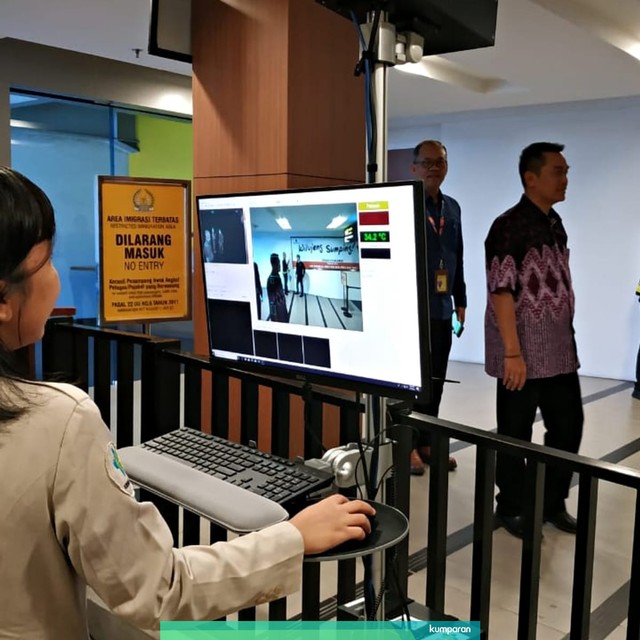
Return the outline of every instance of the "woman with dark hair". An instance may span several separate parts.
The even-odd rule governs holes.
[[[27,381],[17,376],[11,366],[11,352],[39,340],[60,290],[58,275],[51,261],[55,227],[53,209],[46,195],[23,175],[0,166],[0,467],[3,476],[0,497],[0,582],[3,586],[0,602],[0,637],[81,640],[88,640],[85,593],[88,584],[114,613],[143,628],[156,628],[162,619],[213,620],[231,611],[284,596],[299,588],[303,553],[318,553],[349,539],[363,539],[370,528],[367,516],[374,510],[365,503],[335,495],[298,513],[292,520],[228,542],[174,549],[170,531],[154,505],[138,502],[97,408],[85,392],[66,384]]]

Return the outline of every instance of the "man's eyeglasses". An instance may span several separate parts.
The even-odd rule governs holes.
[[[417,160],[412,163],[415,165],[420,165],[423,169],[427,170],[433,167],[439,168],[440,169],[445,167],[447,163],[446,159],[442,158],[438,158],[436,159],[429,159]]]

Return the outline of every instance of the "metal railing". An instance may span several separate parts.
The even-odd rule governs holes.
[[[302,440],[302,455],[305,459],[321,457],[326,437],[323,433],[324,413],[331,408],[338,417],[339,442],[353,442],[358,439],[361,407],[356,403],[352,394],[344,396],[327,390],[309,392],[300,385],[285,381],[212,369],[209,359],[179,351],[180,341],[73,323],[68,320],[53,320],[48,323],[41,349],[43,377],[71,382],[91,392],[105,422],[112,430],[117,448],[137,444],[183,426],[206,430],[223,437],[229,437],[229,419],[233,409],[240,412],[240,443],[260,440],[262,429],[267,429],[271,453],[289,458],[291,435]],[[180,540],[183,545],[200,543],[200,518],[184,510],[180,527],[180,511],[178,506],[142,490],[140,498],[154,502],[169,525],[177,545]],[[304,564],[302,608],[303,620],[320,619],[320,563]],[[356,595],[356,560],[346,560],[339,563],[336,592],[339,603],[351,601]],[[300,438],[300,422],[292,416],[292,399],[305,396],[304,435]],[[269,619],[280,620],[287,618],[286,598],[269,604]],[[266,391],[269,396],[269,421],[259,420],[259,399]],[[212,398],[210,415],[203,417],[201,398],[207,384]],[[210,541],[227,540],[227,532],[210,524]],[[255,610],[240,611],[240,620],[255,620]]]
[[[578,529],[575,543],[569,638],[573,639],[589,639],[599,483],[607,482],[635,491],[634,525],[632,534],[627,615],[627,638],[637,640],[640,636],[640,611],[637,604],[640,600],[640,473],[629,468],[558,450],[412,412],[397,419],[401,424],[414,427],[425,426],[431,431],[433,460],[430,474],[425,605],[437,611],[446,611],[445,599],[449,484],[448,459],[450,438],[476,446],[474,495],[471,588],[469,620],[480,620],[484,638],[490,637],[491,578],[494,520],[493,511],[495,484],[496,453],[502,453],[526,459],[526,475],[524,533],[520,569],[518,623],[517,640],[532,640],[536,639],[540,573],[545,472],[548,465],[558,465],[578,475]]]
[[[266,428],[271,452],[289,458],[291,435],[300,430],[300,421],[292,414],[293,398],[305,397],[306,406],[302,454],[306,459],[323,455],[323,414],[329,409],[339,416],[339,443],[353,442],[360,437],[360,407],[351,396],[338,396],[330,390],[308,393],[300,384],[235,372],[213,371],[208,359],[178,351],[180,341],[51,320],[42,343],[42,363],[45,374],[60,374],[87,390],[90,386],[107,426],[115,426],[118,448],[159,436],[182,425],[229,437],[230,414],[240,412],[240,442],[258,441]],[[493,520],[496,452],[527,458],[525,533],[522,547],[517,640],[532,640],[536,637],[539,592],[545,470],[549,464],[562,465],[578,475],[578,531],[576,537],[571,605],[570,639],[588,639],[589,635],[599,483],[608,482],[635,491],[635,509],[630,561],[627,638],[640,638],[640,541],[640,473],[631,469],[423,415],[398,411],[393,414],[394,426],[388,430],[397,443],[394,454],[396,469],[387,495],[399,509],[409,516],[409,477],[407,460],[411,445],[410,430],[423,425],[432,432],[432,464],[430,470],[426,561],[427,574],[424,604],[430,611],[447,611],[445,599],[449,486],[448,458],[450,438],[476,447],[469,620],[480,620],[484,638],[490,637]],[[320,610],[320,562],[304,565],[301,619],[314,620],[328,615]],[[335,606],[352,601],[356,596],[356,560],[339,562]],[[408,541],[403,541],[395,551],[399,580],[396,597],[407,591]],[[182,544],[200,543],[200,518],[185,511],[182,526]],[[179,509],[163,499],[146,494],[160,509],[178,542]],[[269,619],[287,619],[286,599],[269,604]],[[212,399],[210,415],[203,416],[201,398],[208,385]],[[266,392],[270,406],[268,420],[260,417],[259,406]],[[211,541],[227,539],[227,532],[211,525]],[[255,609],[240,612],[240,619],[255,619]],[[133,435],[139,423],[139,439]]]

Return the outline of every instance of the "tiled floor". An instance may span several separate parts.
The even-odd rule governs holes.
[[[634,496],[630,490],[600,482],[592,604],[593,611],[590,638],[594,640],[618,640],[626,637],[625,618],[633,521]],[[631,383],[595,378],[581,378],[585,415],[585,429],[580,453],[595,458],[607,458],[640,471],[640,401],[631,398]],[[542,553],[537,640],[568,639],[575,538],[546,525],[544,529]],[[516,639],[521,542],[500,529],[494,531],[490,638],[498,640]],[[481,366],[452,362],[447,376],[461,383],[446,385],[441,411],[441,418],[488,430],[495,429],[494,411],[495,381],[484,374]],[[471,525],[474,478],[475,448],[452,442],[459,467],[450,476],[450,492],[448,532],[465,538],[459,531]],[[471,569],[471,545],[464,544],[447,559],[446,612],[461,619],[468,619]],[[429,475],[411,478],[411,506],[410,555],[425,549]],[[328,563],[322,568],[321,598],[328,602],[335,594],[336,576],[335,565]],[[421,569],[409,577],[409,596],[424,603],[426,571]],[[288,615],[293,616],[300,610],[299,597],[289,598]],[[572,489],[568,509],[575,514],[577,489]],[[535,428],[534,441],[542,442],[543,426],[539,422]],[[268,614],[262,607],[257,615],[263,618]],[[125,638],[119,633],[99,636]],[[629,444],[622,454],[617,450]]]

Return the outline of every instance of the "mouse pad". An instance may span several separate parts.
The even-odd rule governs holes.
[[[408,534],[409,524],[405,515],[397,509],[391,506],[367,500],[376,510],[375,523],[371,533],[363,540],[351,540],[319,554],[305,556],[304,562],[317,562],[329,560],[341,560],[368,555],[383,550],[400,542]]]

